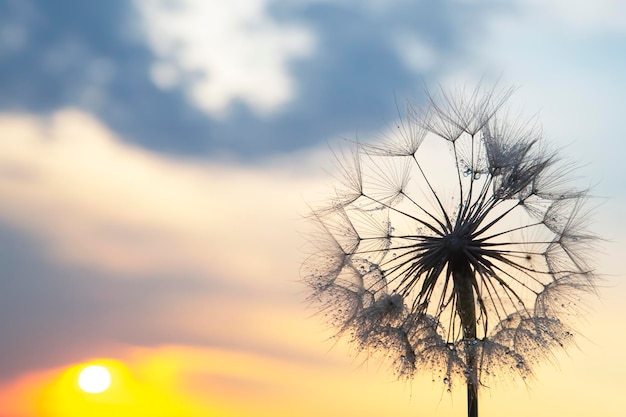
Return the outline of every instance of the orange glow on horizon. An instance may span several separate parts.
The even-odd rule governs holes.
[[[3,412],[9,411],[18,417],[108,417],[113,416],[126,417],[168,417],[173,416],[188,417],[221,415],[209,407],[195,403],[178,391],[169,378],[163,378],[159,381],[154,379],[155,375],[171,374],[167,360],[159,361],[158,357],[150,362],[150,369],[137,369],[136,363],[129,366],[119,361],[107,359],[99,359],[29,376],[11,385],[8,390],[0,386],[0,400],[3,405]],[[84,390],[78,382],[82,371],[91,366],[103,367],[110,373],[111,385],[104,391],[91,393]]]
[[[329,353],[326,360],[303,361],[245,351],[211,348],[192,348],[184,346],[163,346],[158,348],[128,347],[118,360],[100,359],[20,376],[0,386],[0,416],[20,417],[279,417],[333,415],[357,415],[365,417],[388,415],[403,417],[426,415],[437,417],[463,416],[464,393],[461,388],[448,394],[427,375],[409,383],[399,383],[375,362],[357,367],[349,360],[342,363],[343,353]],[[583,367],[570,365],[561,370],[543,366],[540,380],[534,382],[535,390],[519,386],[486,388],[480,395],[483,400],[481,416],[511,415],[517,417],[536,414],[537,410],[580,417],[591,415],[609,415],[591,411],[606,411],[619,406],[619,383],[615,384],[602,403],[591,401],[597,394],[580,384],[580,375],[590,372]],[[105,366],[111,374],[111,388],[99,394],[88,394],[78,387],[78,375],[88,365]],[[567,399],[572,392],[583,400],[584,407]],[[575,362],[585,364],[579,351]],[[561,396],[555,403],[548,400],[553,396]],[[520,404],[512,409],[512,403]],[[588,367],[597,366],[589,362]]]

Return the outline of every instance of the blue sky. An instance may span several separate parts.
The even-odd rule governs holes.
[[[195,346],[244,351],[306,364],[336,363],[325,354],[324,334],[303,308],[302,288],[296,283],[302,255],[301,217],[307,210],[306,202],[320,197],[331,182],[328,145],[344,137],[370,141],[393,124],[405,102],[423,103],[425,87],[472,85],[478,81],[519,86],[511,104],[539,117],[547,139],[570,159],[581,162],[579,184],[593,186],[599,202],[594,227],[607,241],[597,258],[606,279],[601,305],[588,319],[593,345],[582,343],[592,357],[605,355],[610,341],[597,322],[622,325],[626,312],[619,300],[626,292],[622,282],[626,228],[621,213],[626,191],[624,120],[626,97],[626,7],[620,1],[528,1],[234,0],[229,2],[192,0],[151,0],[91,2],[76,0],[0,0],[0,213],[0,373],[7,382],[24,373],[61,366],[95,356],[123,357],[128,347]],[[611,406],[609,380],[600,397],[617,417],[619,405]],[[606,369],[601,362],[596,371],[585,369],[584,378],[599,380]],[[288,336],[305,328],[311,332],[299,340]],[[626,371],[623,359],[613,367]]]

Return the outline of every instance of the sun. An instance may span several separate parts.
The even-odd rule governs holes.
[[[84,368],[79,374],[78,383],[79,387],[85,392],[94,394],[103,392],[108,389],[111,383],[111,376],[108,370],[104,366],[96,365],[91,365]]]

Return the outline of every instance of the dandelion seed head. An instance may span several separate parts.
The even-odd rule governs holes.
[[[357,144],[340,167],[340,183],[329,203],[314,211],[311,217],[318,230],[312,235],[313,253],[303,264],[302,276],[310,291],[310,298],[341,337],[345,337],[364,353],[389,358],[399,378],[407,379],[427,371],[450,388],[457,379],[478,386],[493,378],[515,375],[524,379],[532,375],[535,364],[554,357],[554,352],[572,343],[574,321],[586,308],[580,300],[594,290],[594,275],[587,258],[595,238],[587,230],[586,193],[563,176],[572,172],[572,166],[561,163],[555,152],[548,150],[535,123],[505,118],[504,104],[513,89],[499,93],[478,89],[465,96],[442,91],[430,96],[430,108],[423,113],[410,106],[407,118],[398,123],[395,134],[387,135],[381,143]]]

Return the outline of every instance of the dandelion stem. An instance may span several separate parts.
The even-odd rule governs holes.
[[[467,390],[467,395],[468,417],[478,417],[478,402],[477,393],[478,389],[477,380],[477,364],[475,346],[477,332],[476,325],[476,313],[474,295],[474,289],[476,286],[476,279],[468,262],[452,260],[450,263],[456,295],[458,300],[457,305],[457,313],[460,318],[464,341],[466,349],[466,356],[467,366],[469,371],[466,378]]]
[[[478,417],[478,407],[477,388],[476,384],[468,381],[467,385],[468,409],[468,417]]]

